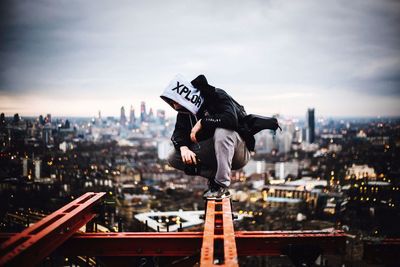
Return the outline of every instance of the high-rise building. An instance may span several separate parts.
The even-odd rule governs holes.
[[[66,129],[70,129],[71,125],[70,126],[70,121],[68,119],[65,121],[64,128]]]
[[[299,167],[299,163],[296,161],[292,161],[294,162],[279,162],[275,163],[275,174],[276,178],[281,179],[285,179],[289,176],[291,176],[295,178],[298,176]]]
[[[22,158],[22,176],[27,177],[28,175],[28,159],[26,158]]]
[[[100,109],[98,112],[98,115],[95,121],[97,125],[101,125],[102,123],[102,117]]]
[[[42,130],[42,134],[43,140],[46,145],[50,145],[51,144],[53,140],[52,133],[52,129],[50,124],[46,124]]]
[[[279,145],[278,147],[279,153],[286,153],[290,152],[292,144],[293,136],[294,135],[287,131],[284,131],[283,133],[279,135]]]
[[[0,118],[0,127],[1,127],[6,125],[5,114],[3,113],[1,113]]]
[[[250,160],[247,165],[243,167],[243,172],[244,172],[246,176],[250,176],[254,174],[261,174],[266,172],[266,162],[262,160],[257,160],[259,161],[254,160]]]
[[[165,110],[163,110],[159,109],[158,111],[157,109],[157,119],[160,124],[164,124],[165,122]]]
[[[296,143],[302,143],[303,139],[303,133],[302,128],[296,127],[293,135],[293,141]]]
[[[153,108],[150,108],[148,116],[148,121],[152,122],[154,119],[154,115]]]
[[[45,124],[45,120],[42,114],[41,116],[40,114],[39,119],[39,123],[40,125],[44,125]]]
[[[132,128],[133,127],[136,121],[135,115],[135,111],[132,105],[131,104],[130,111],[129,124]]]
[[[121,126],[125,126],[127,121],[125,113],[125,109],[122,105],[120,113],[120,124]]]
[[[353,163],[353,165],[347,169],[346,174],[346,179],[353,179],[357,180],[362,179],[376,180],[376,176],[375,169],[365,164],[363,165],[357,165]]]
[[[51,123],[52,122],[51,118],[51,114],[47,114],[46,118],[45,119],[45,123]]]
[[[13,120],[13,124],[18,124],[21,120],[21,118],[17,112],[16,114],[14,114]]]
[[[41,176],[41,160],[37,159],[35,161],[34,159],[35,175],[35,180],[40,180]]]
[[[314,108],[309,108],[307,112],[306,119],[306,139],[307,143],[314,143],[315,141],[315,112]]]
[[[146,105],[144,101],[142,101],[141,104],[141,111],[140,116],[141,122],[143,122],[147,120]]]
[[[162,160],[163,160],[167,159],[169,155],[173,149],[174,148],[171,141],[168,139],[164,140],[160,140],[157,144],[157,150],[158,158]]]
[[[271,131],[266,131],[265,142],[266,153],[272,153],[272,151],[277,149],[278,147],[278,145],[276,137]]]

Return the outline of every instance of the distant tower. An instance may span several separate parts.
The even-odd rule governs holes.
[[[44,141],[46,145],[49,145],[52,141],[52,130],[50,125],[45,125],[43,129],[42,130],[43,141]]]
[[[45,124],[45,120],[41,114],[39,117],[39,123],[40,125],[44,125]]]
[[[13,122],[14,124],[18,124],[19,123],[21,119],[18,113],[16,113],[15,115],[14,113]]]
[[[51,118],[51,114],[47,114],[46,118],[45,119],[46,124],[47,123],[51,123],[52,122]]]
[[[314,143],[315,141],[315,112],[314,108],[309,108],[307,112],[306,121],[306,141],[309,143]]]
[[[66,130],[67,129],[70,129],[70,121],[67,119],[64,126]]]
[[[1,113],[0,118],[0,127],[7,125],[6,124],[5,118],[5,114],[3,113]]]
[[[102,117],[101,112],[102,111],[98,110],[98,115],[95,121],[96,124],[98,125],[102,125]]]
[[[127,121],[125,113],[125,110],[123,106],[121,108],[120,121],[120,125],[121,125],[125,126]]]
[[[166,140],[162,140],[158,142],[157,146],[157,150],[158,158],[162,160],[163,160],[167,159],[169,155],[171,150],[173,149],[172,142],[171,143],[169,139]]]
[[[279,144],[278,149],[280,153],[286,153],[290,152],[291,148],[292,141],[293,137],[291,133],[287,131],[284,131],[283,133],[279,135]]]
[[[272,151],[278,148],[277,138],[275,138],[274,134],[269,131],[267,131],[265,135],[265,148],[267,153],[272,153]]]
[[[142,101],[141,104],[141,110],[140,117],[142,122],[147,120],[146,107],[146,105],[144,101]]]
[[[154,117],[154,113],[152,108],[150,108],[148,116],[148,121],[153,121]]]
[[[136,120],[135,115],[135,111],[132,105],[131,104],[130,111],[129,124],[130,126],[134,126]]]
[[[22,176],[27,177],[28,175],[28,159],[26,158],[22,158]]]
[[[36,159],[35,161],[34,159],[35,175],[35,180],[40,180],[41,176],[41,160]]]
[[[164,124],[165,122],[165,111],[163,110],[159,110],[161,109],[157,110],[157,117],[158,121],[160,124]]]

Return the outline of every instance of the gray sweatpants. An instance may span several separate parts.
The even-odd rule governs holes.
[[[234,170],[239,169],[246,165],[250,158],[250,154],[245,143],[237,132],[222,128],[217,128],[213,137],[193,145],[189,148],[197,155],[201,162],[200,176],[210,179],[215,179],[215,182],[223,186],[228,187],[231,182],[230,176],[232,168]],[[184,170],[185,166],[181,158],[180,151],[174,150],[168,160],[170,165],[175,168],[180,170]]]

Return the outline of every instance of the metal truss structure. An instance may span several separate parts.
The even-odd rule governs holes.
[[[288,255],[296,265],[311,264],[321,253],[328,254],[343,254],[345,249],[346,235],[343,231],[234,231],[233,218],[230,199],[216,200],[207,200],[206,205],[204,232],[130,232],[108,233],[77,233],[78,229],[91,221],[97,213],[96,206],[100,204],[104,193],[87,193],[17,234],[0,234],[0,266],[35,266],[53,252],[66,257],[73,256],[166,256],[170,257],[191,256],[195,254],[200,254],[200,266],[238,266],[238,256],[269,256]]]
[[[0,249],[0,266],[6,265],[15,266],[33,266],[40,262],[45,257],[51,253],[59,246],[67,240],[81,227],[93,219],[96,214],[95,205],[106,193],[86,193],[60,209],[54,212],[20,233],[14,235],[1,244]]]

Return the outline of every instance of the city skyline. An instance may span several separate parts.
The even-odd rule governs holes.
[[[374,117],[376,116],[400,116],[400,33],[397,26],[400,19],[400,2],[389,1],[331,1],[327,4],[316,1],[256,1],[249,3],[234,1],[216,3],[211,1],[191,2],[189,6],[176,1],[154,3],[90,1],[85,2],[37,1],[2,1],[0,11],[0,111],[11,117],[16,112],[25,117],[50,113],[54,116],[80,116],[95,117],[100,109],[104,116],[118,116],[122,105],[128,109],[132,104],[138,112],[142,100],[155,110],[164,109],[168,118],[175,113],[158,97],[175,74],[181,73],[189,80],[204,72],[211,84],[224,89],[246,108],[247,112],[271,116],[275,114],[303,117],[307,108],[314,107],[318,116]]]

